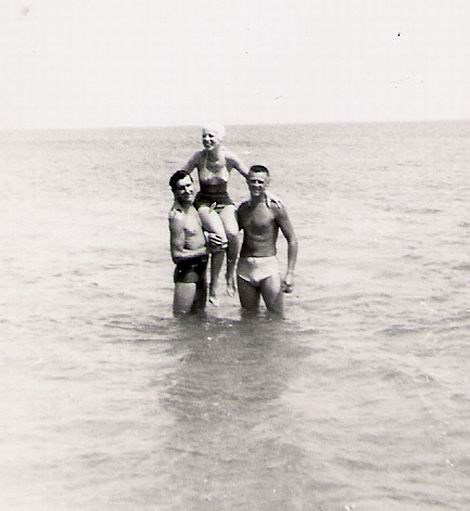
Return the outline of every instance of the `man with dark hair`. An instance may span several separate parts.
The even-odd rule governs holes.
[[[259,306],[260,295],[262,296],[268,310],[283,317],[283,293],[291,293],[294,285],[294,272],[297,256],[297,240],[285,207],[279,203],[267,204],[266,191],[270,181],[269,171],[265,166],[255,165],[250,168],[247,179],[251,198],[239,206],[237,214],[239,226],[243,231],[243,239],[237,271],[238,291],[242,308],[248,311],[256,311]],[[288,247],[287,260],[287,272],[281,280],[277,256],[276,244],[280,228],[287,241]]]
[[[193,204],[195,196],[192,177],[186,171],[180,170],[172,175],[169,181],[174,197],[174,203],[169,213],[170,247],[173,261],[176,265],[174,273],[174,280],[175,286],[173,304],[173,310],[176,315],[198,312],[204,310],[207,296],[206,270],[208,258],[208,254],[226,249],[226,243],[216,233],[207,233],[203,231],[201,220]]]

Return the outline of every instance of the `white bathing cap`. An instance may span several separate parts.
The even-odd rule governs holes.
[[[216,122],[210,122],[205,124],[204,124],[202,129],[206,131],[210,131],[216,133],[221,140],[225,137],[225,130],[224,126],[220,123]]]

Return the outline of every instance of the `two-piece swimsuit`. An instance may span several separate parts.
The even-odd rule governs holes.
[[[203,168],[199,172],[199,176],[200,190],[197,194],[194,203],[197,210],[202,206],[210,207],[214,203],[216,203],[215,211],[220,212],[226,205],[236,205],[229,196],[227,191],[229,174],[228,168],[224,167],[222,168],[219,176],[207,168],[207,154],[206,152]]]

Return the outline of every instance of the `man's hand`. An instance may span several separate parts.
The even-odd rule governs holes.
[[[227,247],[228,243],[220,236],[214,233],[206,232],[205,233],[206,242],[209,253],[224,251]]]
[[[292,293],[294,285],[294,279],[292,274],[287,273],[281,283],[281,288],[284,293],[288,294]]]

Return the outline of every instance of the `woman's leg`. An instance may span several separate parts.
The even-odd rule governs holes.
[[[200,206],[198,210],[199,215],[201,220],[204,231],[211,232],[216,234],[223,238],[223,241],[227,242],[224,225],[218,213],[212,209],[206,206]]]
[[[236,289],[236,284],[235,269],[240,247],[239,238],[239,228],[236,216],[236,211],[235,206],[229,205],[224,207],[222,211],[219,214],[223,224],[228,243],[227,252],[227,271],[226,275],[227,287],[227,292],[230,296],[234,296]]]
[[[227,241],[224,226],[220,217],[214,210],[206,206],[201,206],[198,210],[199,216],[200,216],[204,231],[215,233],[219,235],[224,241]],[[224,258],[224,251],[211,254],[210,274],[209,301],[215,305],[218,305],[217,295],[220,275]]]

